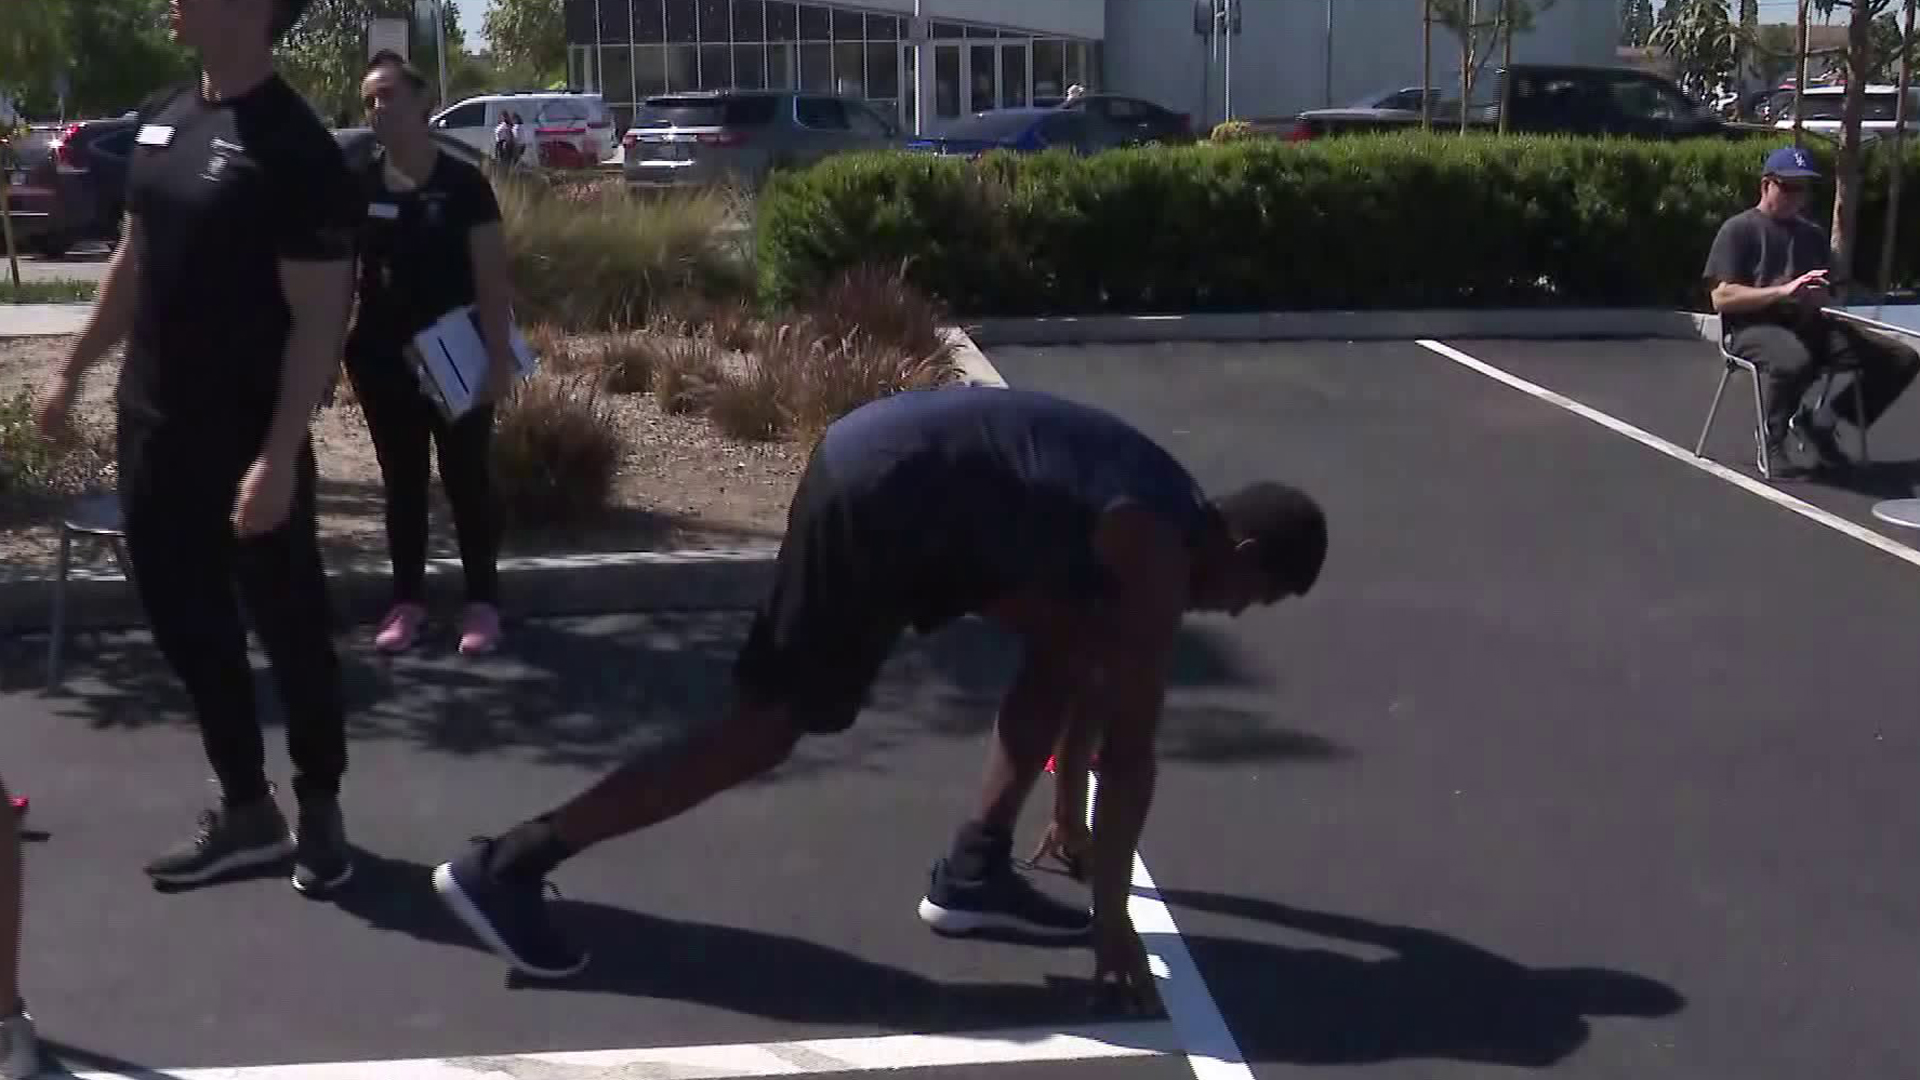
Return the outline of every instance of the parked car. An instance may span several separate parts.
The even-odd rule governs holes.
[[[649,187],[678,187],[730,182],[757,187],[774,168],[805,167],[841,152],[900,147],[902,134],[895,122],[860,98],[789,91],[710,91],[654,96],[641,103],[623,141],[623,174],[632,184]]]
[[[1055,107],[1027,107],[978,112],[947,125],[940,134],[910,139],[905,149],[914,152],[975,157],[998,148],[1023,153],[1035,153],[1061,147],[1082,155],[1131,144],[1137,137],[1137,129],[1130,125],[1121,128],[1107,123],[1098,112]]]
[[[6,179],[9,185],[10,221],[18,246],[49,257],[60,257],[82,240],[117,240],[123,213],[130,157],[138,123],[133,118],[79,122],[31,131],[11,144]]]
[[[488,158],[494,154],[494,129],[507,112],[521,117],[524,137],[529,141],[532,157],[524,160],[550,168],[592,168],[611,157],[614,144],[614,117],[600,95],[557,92],[529,92],[469,97],[432,117],[432,128],[456,138]]]
[[[1147,100],[1117,95],[1096,93],[1083,95],[1070,101],[1063,98],[1036,98],[1032,104],[1036,107],[1050,107],[1089,113],[1099,119],[1098,130],[1110,133],[1125,133],[1123,141],[1114,145],[1182,144],[1194,142],[1195,135],[1190,114],[1178,113]]]
[[[1846,88],[1842,86],[1808,87],[1802,94],[1802,125],[1806,130],[1837,140],[1841,137]],[[1863,141],[1870,141],[1892,133],[1896,126],[1899,91],[1896,85],[1870,85],[1866,88],[1861,133]],[[1794,128],[1793,97],[1791,89],[1776,97],[1774,125],[1780,131]],[[1905,127],[1909,137],[1920,131],[1920,88],[1909,88]]]
[[[1634,68],[1569,65],[1515,65],[1510,69],[1494,69],[1483,75],[1465,109],[1469,127],[1488,131],[1498,126],[1503,79],[1510,83],[1508,130],[1519,133],[1633,137],[1665,140],[1704,137],[1727,137],[1737,132],[1709,108],[1690,99],[1672,80]],[[1299,114],[1289,138],[1297,141],[1353,132],[1401,130],[1421,124],[1417,103],[1413,109],[1360,108],[1311,110]],[[1457,93],[1432,108],[1436,129],[1457,130],[1462,110]]]

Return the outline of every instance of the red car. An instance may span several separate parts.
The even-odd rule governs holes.
[[[0,177],[8,186],[10,222],[17,246],[51,257],[61,256],[81,240],[117,240],[123,211],[129,161],[138,124],[133,118],[80,122],[31,132],[12,141],[0,155]]]

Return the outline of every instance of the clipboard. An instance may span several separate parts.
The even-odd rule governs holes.
[[[476,306],[466,305],[449,312],[410,339],[405,351],[424,392],[450,422],[458,419],[474,408],[479,390],[484,386],[490,364]],[[533,373],[538,362],[517,325],[510,323],[510,345],[515,361],[515,379],[524,379]]]

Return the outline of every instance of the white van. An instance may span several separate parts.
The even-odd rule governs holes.
[[[519,115],[529,152],[522,159],[526,164],[562,168],[593,168],[611,157],[615,146],[614,119],[600,95],[556,92],[531,92],[477,96],[463,100],[431,118],[432,126],[490,158],[494,151],[494,128],[507,112]]]

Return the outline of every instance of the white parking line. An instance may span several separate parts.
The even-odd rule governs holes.
[[[1617,418],[1493,366],[1452,347],[1433,340],[1421,340],[1416,343],[1463,366],[1572,413],[1716,477],[1757,496],[1912,565],[1920,568],[1920,552],[1873,530],[1794,497],[1762,481],[1726,467]]]
[[[1150,968],[1160,983],[1159,993],[1196,1080],[1252,1080],[1254,1076],[1190,954],[1169,909],[1141,857],[1135,853],[1132,870],[1132,893],[1127,907],[1136,932],[1148,952]],[[1088,790],[1088,826],[1092,827],[1098,780],[1090,775]]]
[[[77,1080],[588,1080],[594,1074],[655,1080],[712,1080],[828,1073],[1137,1058],[1180,1053],[1180,1039],[1165,1021],[1090,1025],[1065,1030],[1013,1029],[954,1035],[905,1035],[810,1040],[791,1042],[374,1061],[76,1073]]]

